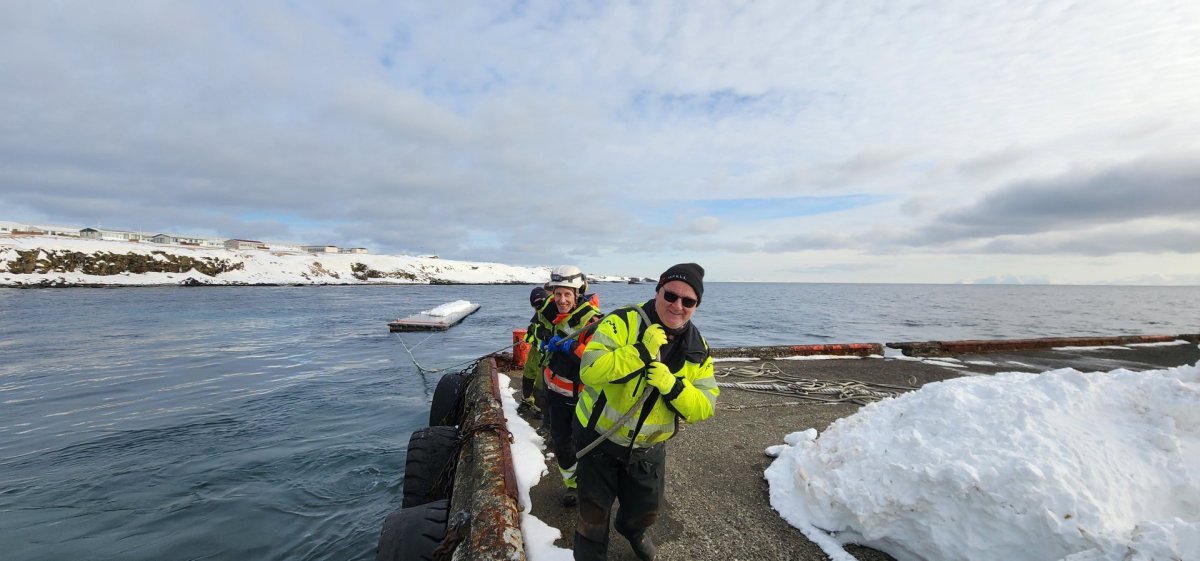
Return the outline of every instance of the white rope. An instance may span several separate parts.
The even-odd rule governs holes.
[[[411,361],[421,374],[438,372],[440,369],[426,369],[419,364],[412,352],[412,348],[407,345],[402,337],[398,337],[404,348],[410,357]],[[427,338],[413,347],[414,348],[422,343],[430,337],[425,337]]]
[[[745,382],[718,382],[718,387],[738,389],[754,392],[797,397],[823,403],[855,403],[863,405],[886,398],[898,396],[905,392],[916,390],[915,387],[864,382],[856,380],[821,380],[801,377],[788,374],[773,363],[765,362],[756,367],[742,366],[721,367],[714,372],[714,377],[723,378],[731,375],[752,380]]]
[[[432,333],[410,348],[402,336],[398,338],[409,356],[411,361],[421,374],[434,373],[473,363],[478,361],[484,357],[489,356],[504,351],[513,347],[520,342],[515,342],[504,347],[477,357],[462,362],[439,368],[426,368],[419,364],[412,351],[438,333]]]
[[[411,349],[415,349],[435,335],[439,333],[437,332],[432,332],[415,345],[411,347]]]

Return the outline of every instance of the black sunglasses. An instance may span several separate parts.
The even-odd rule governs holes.
[[[567,276],[551,273],[551,282],[563,282],[572,280],[578,278],[582,279],[584,277],[583,273],[579,273]]]
[[[699,302],[697,299],[690,298],[682,296],[673,292],[664,290],[663,295],[665,299],[668,303],[674,303],[681,299],[684,308],[693,308],[697,306]]]

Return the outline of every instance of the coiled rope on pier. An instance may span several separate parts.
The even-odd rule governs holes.
[[[722,388],[732,388],[747,391],[800,398],[821,403],[853,403],[862,405],[890,397],[895,397],[905,392],[916,390],[916,387],[865,382],[856,380],[822,380],[800,377],[786,373],[773,363],[764,362],[757,366],[730,366],[717,368],[713,375],[718,378],[724,378],[731,375],[752,380],[743,382],[718,381],[717,385]],[[787,405],[797,405],[803,402],[788,402]],[[915,379],[910,378],[910,383],[915,384]]]

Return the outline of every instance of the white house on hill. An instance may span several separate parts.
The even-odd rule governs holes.
[[[80,232],[79,228],[74,228],[65,226],[49,225],[38,225],[5,221],[0,221],[0,233],[4,234],[31,235],[46,235],[57,236],[78,237]]]
[[[267,249],[267,245],[262,242],[253,240],[234,239],[230,239],[225,241],[224,245],[225,249],[232,250],[244,250]]]
[[[173,245],[194,246],[212,248],[223,248],[226,240],[217,238],[209,238],[182,236],[161,233],[149,238],[148,241],[153,243]]]
[[[128,241],[139,242],[144,240],[149,241],[152,236],[146,233],[141,232],[117,230],[90,228],[84,228],[79,231],[79,237],[86,239],[90,239],[114,241]]]

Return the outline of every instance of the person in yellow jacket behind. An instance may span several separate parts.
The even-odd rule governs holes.
[[[524,340],[530,347],[523,370],[522,387],[522,399],[517,408],[517,413],[530,415],[533,419],[542,419],[544,406],[541,346],[551,337],[553,326],[540,313],[550,295],[542,285],[532,288],[529,298],[534,311],[525,335]]]
[[[580,376],[584,386],[575,410],[576,447],[580,454],[576,467],[578,490],[578,520],[574,544],[575,560],[606,560],[609,516],[615,499],[620,502],[613,528],[627,539],[640,560],[653,559],[657,550],[647,531],[657,519],[665,485],[665,442],[676,434],[679,419],[693,424],[713,416],[718,391],[708,345],[691,320],[703,296],[703,268],[693,262],[671,266],[659,278],[654,299],[639,305],[619,309],[605,316],[590,339],[581,357]]]

